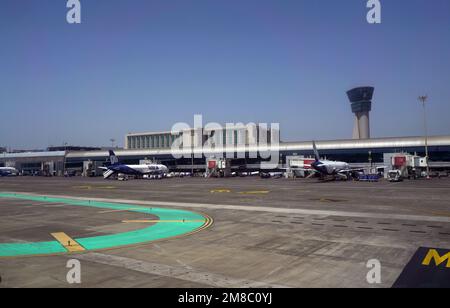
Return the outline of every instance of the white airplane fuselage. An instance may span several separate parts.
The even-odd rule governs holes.
[[[131,169],[142,174],[149,174],[157,172],[166,173],[168,173],[168,169],[166,166],[158,164],[152,164],[148,165],[124,165]]]
[[[313,148],[315,157],[315,161],[311,165],[312,168],[322,176],[333,176],[334,178],[338,177],[348,179],[349,174],[354,170],[351,170],[349,164],[345,162],[337,161],[321,160],[320,155],[317,149],[315,141],[313,141]]]
[[[120,164],[117,164],[106,167],[107,171],[103,174],[105,179],[110,177],[111,175],[119,173],[129,175],[163,175],[168,173],[169,169],[164,165],[159,164],[131,165]]]
[[[335,175],[343,172],[347,172],[351,169],[350,168],[348,163],[337,161],[321,160],[312,164],[312,167],[317,171],[322,174],[327,175]]]
[[[160,164],[145,164],[133,165],[121,164],[118,159],[113,150],[109,150],[110,158],[111,165],[104,167],[100,167],[105,171],[103,174],[104,178],[107,179],[115,174],[136,175],[140,176],[143,175],[154,175],[163,176],[168,174],[169,170],[167,166]]]
[[[0,167],[0,176],[14,176],[18,174],[18,170],[14,168],[10,167]]]

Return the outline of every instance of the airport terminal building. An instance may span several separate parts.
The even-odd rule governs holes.
[[[272,143],[272,141],[279,142],[280,138],[280,130],[275,127],[265,127],[251,123],[247,125],[239,124],[228,125],[224,127],[222,126],[181,130],[180,132],[173,132],[169,131],[165,132],[130,133],[125,136],[125,150],[164,150],[171,149],[174,143],[178,142],[189,147],[203,147],[205,144],[209,146],[233,146]]]
[[[364,140],[356,140],[352,139],[344,140],[318,141],[317,146],[321,155],[331,160],[345,161],[353,165],[365,165],[371,162],[375,164],[383,164],[383,154],[388,153],[415,153],[420,156],[425,156],[425,141],[423,137],[393,137],[391,138],[376,138]],[[172,170],[178,170],[205,169],[207,158],[217,155],[217,149],[203,148],[200,155],[198,148],[182,149],[183,158],[173,158],[172,149],[168,148],[155,148],[149,149],[137,148],[120,150],[116,151],[117,156],[125,163],[133,164],[145,159],[160,162],[167,165]],[[437,168],[450,168],[450,136],[434,136],[428,138],[430,165]],[[282,142],[277,145],[268,144],[271,151],[279,153],[279,164],[280,168],[286,167],[288,157],[302,156],[309,157],[313,156],[312,141],[305,142]],[[232,167],[251,170],[258,170],[262,161],[268,159],[265,157],[251,157],[250,153],[254,150],[247,145],[235,145],[232,149]],[[106,162],[108,158],[108,153],[104,151],[88,151],[86,152],[69,152],[66,156],[66,164],[73,167],[87,160],[100,161]],[[227,151],[223,156],[230,157],[230,147],[226,147]]]
[[[207,159],[218,156],[223,149],[223,156],[229,158],[232,169],[253,171],[261,169],[261,163],[268,160],[267,156],[260,155],[261,149],[254,148],[247,142],[240,142],[236,139],[230,139],[232,144],[225,147],[183,147],[174,154],[171,148],[165,141],[160,143],[158,147],[151,146],[151,141],[144,141],[149,147],[136,146],[143,143],[135,143],[127,148],[114,150],[121,162],[129,164],[138,164],[143,161],[152,161],[162,163],[168,166],[171,171],[191,171],[204,172],[207,167]],[[355,139],[341,140],[317,141],[317,146],[322,156],[330,160],[346,161],[355,167],[380,166],[385,163],[384,156],[388,153],[407,153],[425,156],[425,137],[392,137],[390,138]],[[104,150],[90,150],[86,151],[54,151],[27,153],[0,153],[0,166],[14,167],[22,172],[43,171],[50,175],[60,176],[64,174],[65,170],[78,170],[81,174],[86,163],[93,163],[97,166],[107,165],[109,161],[109,152]],[[275,144],[269,143],[263,148],[277,154],[278,169],[289,168],[290,158],[313,156],[312,141],[303,142],[282,142]],[[430,136],[428,140],[430,163],[431,168],[450,170],[450,136]],[[160,133],[153,134],[133,135],[142,138],[146,136],[158,136],[160,141],[165,138],[171,139]],[[132,136],[127,134],[127,138]],[[100,171],[97,175],[101,175]]]
[[[124,149],[114,150],[122,163],[129,164],[145,163],[150,161],[164,164],[172,171],[206,172],[209,159],[225,157],[231,169],[250,171],[260,170],[267,161],[271,161],[273,170],[285,170],[292,167],[292,162],[311,158],[313,154],[312,141],[296,142],[281,142],[279,127],[251,124],[246,125],[240,124],[222,126],[210,125],[198,128],[185,128],[175,132],[130,133],[125,136]],[[371,138],[370,131],[370,113],[372,109],[373,87],[358,87],[347,92],[352,112],[355,116],[353,139],[321,141],[316,142],[321,155],[327,159],[347,162],[353,167],[364,168],[378,166],[389,168],[388,158],[397,153],[409,154],[418,157],[425,157],[425,137],[405,137]],[[109,152],[98,148],[66,147],[54,147],[45,152],[17,153],[0,153],[0,167],[14,167],[23,173],[43,172],[47,175],[63,175],[68,170],[86,174],[101,175],[100,167],[109,164]],[[431,168],[450,171],[450,136],[428,136],[429,164]]]

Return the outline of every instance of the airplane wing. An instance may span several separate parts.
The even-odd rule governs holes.
[[[278,170],[283,170],[288,171],[286,170],[295,171],[316,171],[312,168],[296,168],[293,167],[289,168],[275,168]]]
[[[363,172],[364,170],[364,168],[355,168],[353,169],[340,170],[335,173],[342,173],[357,172]]]
[[[349,169],[345,170],[341,170],[337,173],[353,172],[363,172],[368,169],[366,168],[351,168]],[[385,169],[388,167],[384,166],[378,166],[380,167],[376,167],[376,169],[377,171],[381,169]]]
[[[362,172],[366,169],[364,168],[353,168],[349,169],[350,172],[354,172],[357,171]]]

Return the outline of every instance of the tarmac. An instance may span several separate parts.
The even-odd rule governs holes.
[[[132,180],[123,182],[98,178],[80,178],[11,177],[0,179],[0,193],[14,193],[22,197],[0,196],[0,287],[186,287],[190,288],[233,287],[391,287],[420,247],[450,248],[450,179],[415,180],[398,183],[328,182],[323,183],[313,179],[261,179],[256,177],[223,179],[181,178],[158,180]],[[29,255],[2,256],[6,244],[34,245],[42,242],[58,246],[57,252],[39,250]],[[147,229],[153,232],[139,242],[113,242],[110,247],[90,246],[80,239],[93,238],[100,244],[107,237],[122,234],[133,235]],[[81,262],[81,284],[69,284],[67,262],[73,258]],[[368,283],[367,276],[370,269],[367,265],[370,260],[378,260],[381,265],[381,283]],[[158,235],[158,227],[177,228],[191,222],[198,222],[191,231]],[[173,219],[159,217],[152,209],[175,212]],[[180,213],[190,213],[196,217],[190,220]],[[91,204],[110,204],[109,208],[96,207]],[[63,241],[73,241],[69,246]]]

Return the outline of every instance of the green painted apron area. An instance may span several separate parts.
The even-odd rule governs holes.
[[[62,203],[75,206],[91,207],[104,209],[119,210],[124,210],[157,216],[159,220],[164,221],[168,220],[180,222],[160,223],[156,223],[146,228],[129,232],[94,237],[82,238],[73,238],[77,242],[87,250],[96,250],[112,248],[129,245],[140,244],[157,240],[169,238],[186,234],[196,231],[205,225],[208,221],[208,219],[197,213],[182,210],[158,208],[148,208],[136,209],[135,205],[90,201],[79,200],[55,197],[36,196],[8,193],[0,193],[0,198],[20,199],[34,201],[52,203]],[[0,257],[54,254],[68,252],[58,241],[51,241],[49,242],[19,243],[8,243],[0,244]],[[56,232],[65,230],[54,230]]]

